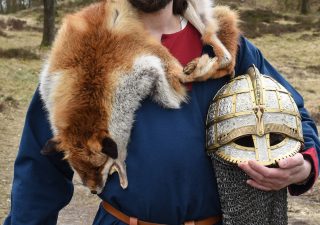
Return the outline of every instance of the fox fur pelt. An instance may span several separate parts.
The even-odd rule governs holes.
[[[201,14],[195,14],[195,0],[188,2],[194,9],[188,9],[185,16],[189,21],[202,26],[203,42],[212,45],[215,51],[219,52],[219,43],[216,48],[212,43],[218,40],[226,50],[221,50],[221,54],[212,59],[207,56],[203,56],[190,63],[184,73],[181,65],[165,48],[148,34],[139,18],[139,12],[126,0],[107,0],[90,6],[74,14],[69,15],[65,18],[56,38],[50,55],[43,68],[40,78],[40,90],[41,96],[49,115],[49,119],[54,137],[48,141],[43,151],[44,155],[52,151],[62,151],[66,159],[74,170],[79,174],[84,184],[94,193],[100,193],[110,172],[118,171],[121,187],[126,188],[128,184],[125,163],[127,152],[127,146],[134,120],[134,114],[143,99],[150,95],[157,103],[166,108],[179,108],[181,103],[187,101],[186,92],[183,83],[196,80],[203,80],[219,77],[230,72],[234,68],[239,31],[237,27],[237,14],[225,7],[217,7]],[[210,0],[204,0],[208,5]],[[215,36],[217,31],[219,39]]]

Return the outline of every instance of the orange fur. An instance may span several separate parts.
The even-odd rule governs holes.
[[[218,78],[226,74],[233,74],[234,72],[234,67],[235,67],[238,48],[238,42],[240,34],[241,33],[238,27],[238,24],[239,18],[237,13],[224,6],[214,7],[214,13],[213,13],[219,22],[220,29],[218,32],[218,36],[221,41],[231,54],[232,58],[231,64],[226,68],[219,70],[218,71],[217,76]]]
[[[159,56],[163,61],[170,85],[181,97],[186,95],[185,89],[179,80],[183,74],[181,65],[177,61],[166,49],[150,37],[144,29],[142,23],[138,20],[138,15],[132,8],[128,8],[126,1],[108,1],[94,4],[77,13],[66,17],[55,41],[49,60],[50,64],[49,71],[50,76],[56,76],[57,72],[63,75],[52,96],[54,104],[51,110],[51,119],[59,133],[53,139],[57,144],[57,150],[64,152],[66,158],[71,165],[79,174],[84,184],[94,191],[97,186],[102,186],[101,172],[109,156],[101,153],[103,138],[111,138],[107,130],[107,126],[110,115],[114,92],[118,84],[119,77],[123,74],[130,71],[134,59],[143,54],[154,54]]]
[[[212,46],[214,50],[216,56],[213,60],[206,55],[204,55],[198,58],[189,63],[184,70],[190,75],[183,81],[187,82],[194,81],[204,81],[208,79],[216,79],[224,76],[228,74],[231,75],[233,74],[236,61],[236,58],[238,47],[237,45],[240,33],[238,26],[238,14],[225,6],[217,6],[213,8],[213,15],[218,25],[213,24],[206,27],[204,34],[202,38],[204,43]],[[216,33],[219,39],[226,48],[231,54],[231,62],[228,66],[224,68],[220,68],[221,61],[224,57],[224,52],[216,42],[212,38]]]
[[[55,150],[64,152],[65,158],[78,173],[84,184],[96,193],[97,187],[103,188],[103,170],[109,159],[108,150],[104,148],[116,148],[116,144],[112,139],[108,129],[108,123],[110,119],[116,89],[119,84],[119,79],[126,74],[130,74],[135,59],[142,55],[157,55],[161,60],[169,84],[182,99],[186,96],[185,88],[182,82],[212,78],[208,75],[200,78],[189,76],[187,80],[183,73],[183,69],[176,59],[172,56],[166,48],[152,38],[145,30],[137,12],[126,0],[107,0],[107,1],[94,4],[76,13],[66,17],[54,43],[49,60],[48,77],[57,82],[54,89],[50,93],[50,121],[56,129],[56,134],[51,141],[55,143]],[[221,18],[219,36],[234,57],[237,50],[236,44],[237,32],[234,20],[236,16],[221,12],[216,15]]]

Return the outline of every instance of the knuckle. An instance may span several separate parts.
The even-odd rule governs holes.
[[[258,176],[256,179],[257,182],[260,183],[264,183],[265,181],[265,177],[261,176]]]
[[[299,165],[303,164],[304,158],[302,154],[300,153],[296,154],[296,157],[294,159],[294,163],[298,165]]]
[[[269,171],[267,171],[264,173],[264,177],[268,178],[272,178],[273,177],[273,173]]]
[[[282,179],[286,181],[290,180],[291,176],[290,174],[284,174],[282,178]]]
[[[302,158],[303,160],[303,155],[301,153],[297,153],[296,156],[296,158],[301,160]]]

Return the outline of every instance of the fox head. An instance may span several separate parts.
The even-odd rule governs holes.
[[[109,158],[116,159],[118,156],[118,152],[116,143],[109,137],[105,137],[102,139],[92,137],[85,142],[79,142],[75,144],[69,141],[65,141],[65,140],[59,137],[54,137],[48,141],[41,152],[44,155],[48,155],[54,152],[64,152],[64,159],[68,161],[68,162],[75,172],[77,172],[81,179],[83,184],[88,187],[93,194],[98,194],[102,191],[104,184],[105,180],[102,178],[104,177],[103,170],[106,163]]]

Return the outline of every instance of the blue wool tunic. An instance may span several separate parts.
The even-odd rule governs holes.
[[[180,224],[187,220],[198,220],[222,213],[221,212],[214,172],[210,161],[205,152],[205,122],[206,114],[210,101],[218,90],[227,82],[228,77],[200,83],[194,83],[189,94],[189,104],[183,104],[180,110],[172,110],[164,109],[149,99],[144,101],[136,114],[136,119],[128,148],[127,167],[129,186],[125,191],[120,188],[118,174],[111,175],[100,197],[128,215],[137,217],[142,220],[153,222],[171,224]],[[71,199],[73,192],[72,177],[73,173],[66,162],[61,160],[62,156],[58,153],[48,156],[41,155],[40,151],[48,139],[52,137],[46,113],[37,90],[33,98],[27,114],[26,121],[19,151],[15,165],[14,178],[12,190],[12,204],[11,211],[4,224],[25,225],[47,225],[56,224],[58,213]],[[236,74],[244,74],[251,64],[255,64],[262,73],[271,75],[291,92],[301,112],[306,149],[313,147],[319,152],[320,146],[318,136],[315,125],[304,108],[303,99],[264,58],[259,50],[242,36],[239,42],[239,49],[236,68]],[[101,206],[93,224],[124,224],[106,213]],[[208,47],[203,49],[205,53],[213,54]]]

